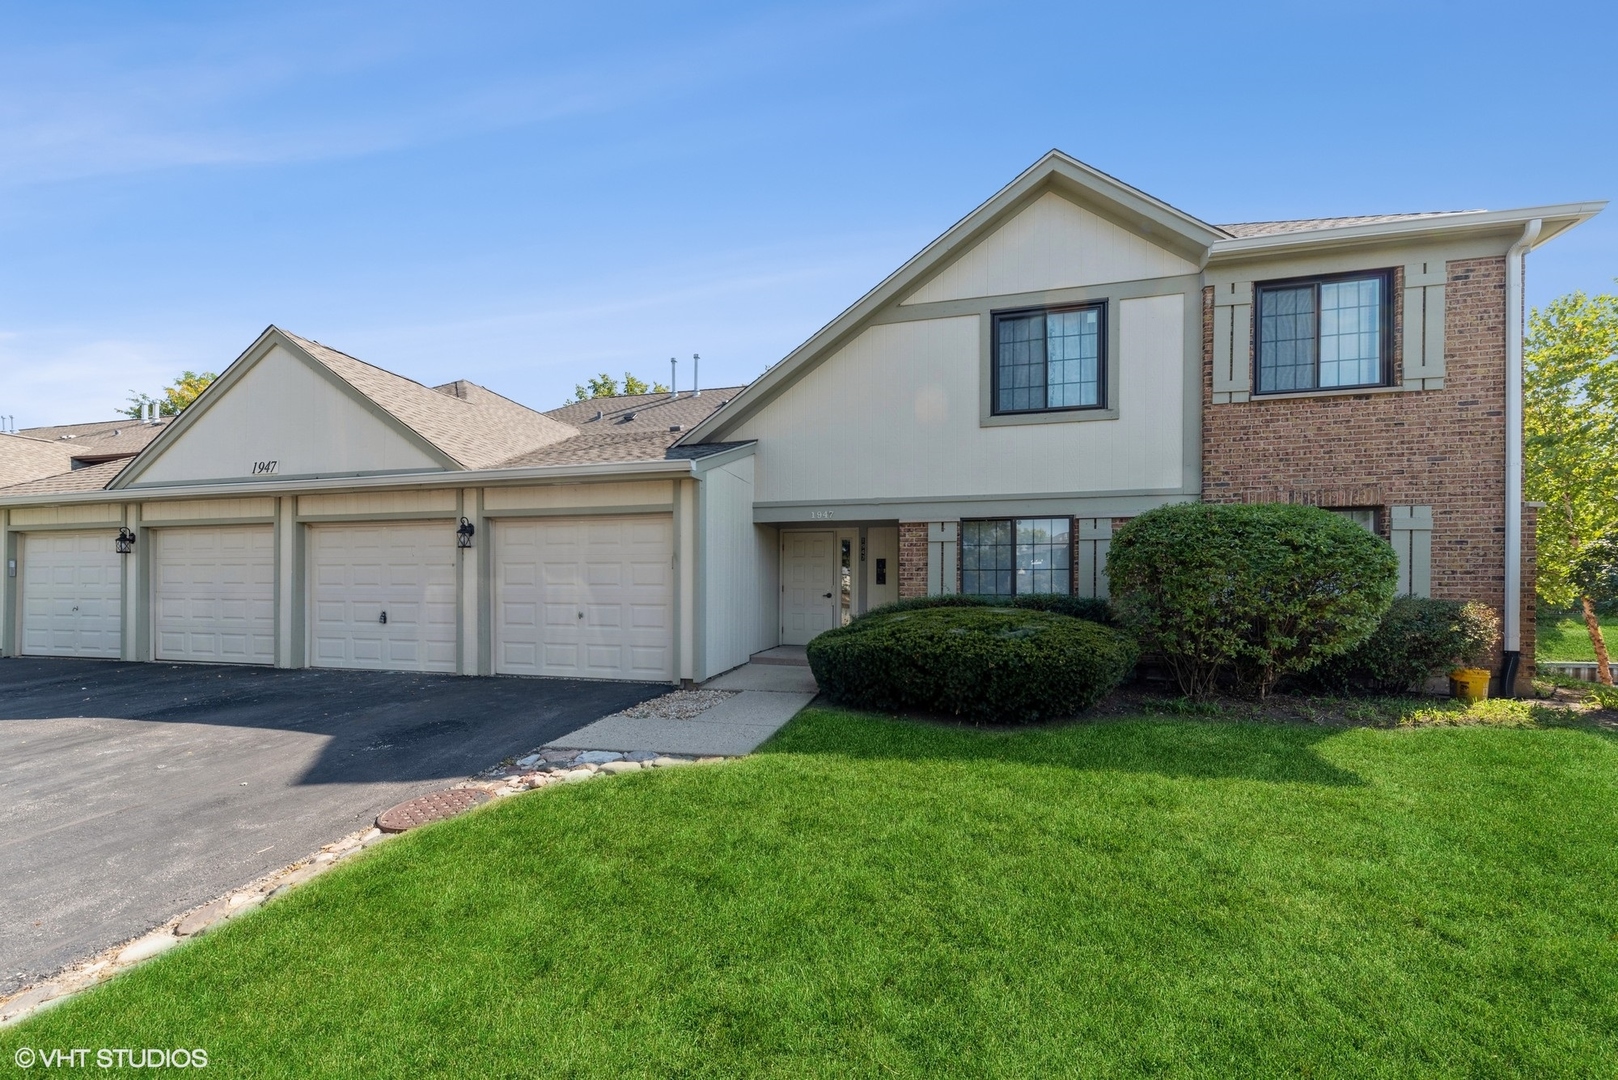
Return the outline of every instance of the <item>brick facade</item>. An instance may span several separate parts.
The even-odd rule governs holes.
[[[900,522],[899,527],[899,599],[924,596],[927,592],[928,528],[925,522]]]
[[[1445,335],[1445,389],[1262,399],[1219,405],[1212,404],[1212,289],[1203,290],[1203,499],[1214,502],[1297,502],[1330,507],[1377,507],[1378,528],[1387,535],[1389,505],[1430,505],[1433,509],[1431,577],[1433,597],[1483,601],[1501,611],[1504,597],[1505,411],[1505,260],[1501,256],[1448,262],[1446,270]],[[1525,558],[1523,654],[1531,659],[1533,646],[1531,558]],[[1402,291],[1396,281],[1394,385],[1402,380]],[[1525,556],[1531,551],[1532,518],[1525,520]]]

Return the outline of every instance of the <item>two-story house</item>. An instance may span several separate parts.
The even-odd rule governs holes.
[[[1057,152],[1049,153],[747,387],[589,402],[539,414],[466,381],[429,388],[272,327],[139,456],[0,490],[0,541],[10,568],[0,590],[0,653],[701,681],[777,644],[799,643],[885,600],[936,592],[1106,594],[1105,555],[1116,525],[1155,506],[1194,499],[1302,501],[1346,514],[1397,548],[1404,593],[1487,601],[1505,618],[1504,665],[1532,657],[1532,510],[1521,503],[1522,268],[1526,252],[1600,211],[1603,203],[1212,226]]]

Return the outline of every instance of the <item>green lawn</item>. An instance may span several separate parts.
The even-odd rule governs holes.
[[[211,1076],[1155,1076],[1615,1076],[1618,1057],[1618,739],[1587,729],[1337,729],[1147,718],[1005,734],[929,727],[811,709],[750,760],[592,781],[517,798],[393,841],[247,917],[0,1036],[0,1061],[18,1047],[206,1047]]]
[[[1536,625],[1536,659],[1548,661],[1591,661],[1595,659],[1594,650],[1582,617],[1557,613],[1543,613]],[[1618,616],[1602,616],[1597,619],[1610,652],[1618,656]]]

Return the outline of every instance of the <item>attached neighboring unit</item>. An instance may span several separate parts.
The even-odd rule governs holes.
[[[1398,551],[1402,593],[1489,602],[1505,621],[1502,672],[1532,673],[1533,513],[1521,500],[1521,277],[1524,253],[1596,214],[1604,203],[1212,225],[1054,151],[968,215],[748,387],[596,399],[538,413],[464,380],[430,388],[271,326],[177,419],[145,429],[120,423],[34,430],[0,447],[0,477],[34,477],[75,444],[74,469],[0,488],[0,653],[698,683],[778,644],[800,644],[893,599],[966,591],[1009,597],[1042,591],[1107,598],[1106,558],[1116,529],[1154,507],[1193,500],[1302,502],[1345,514]]]

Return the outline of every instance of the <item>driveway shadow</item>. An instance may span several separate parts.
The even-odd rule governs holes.
[[[0,659],[0,731],[6,721],[87,717],[302,733],[326,738],[324,746],[296,783],[315,784],[408,781],[464,776],[563,735],[586,723],[670,691],[667,684],[322,670],[283,670],[216,665],[144,663],[46,658]],[[194,742],[205,751],[209,736],[199,731]]]
[[[1006,763],[1077,770],[1156,774],[1173,778],[1230,779],[1359,787],[1365,782],[1356,774],[1332,764],[1318,753],[1319,744],[1339,732],[1281,725],[1150,718],[1015,728],[976,728],[828,710],[806,710],[760,750],[765,753],[829,754],[852,758]]]

